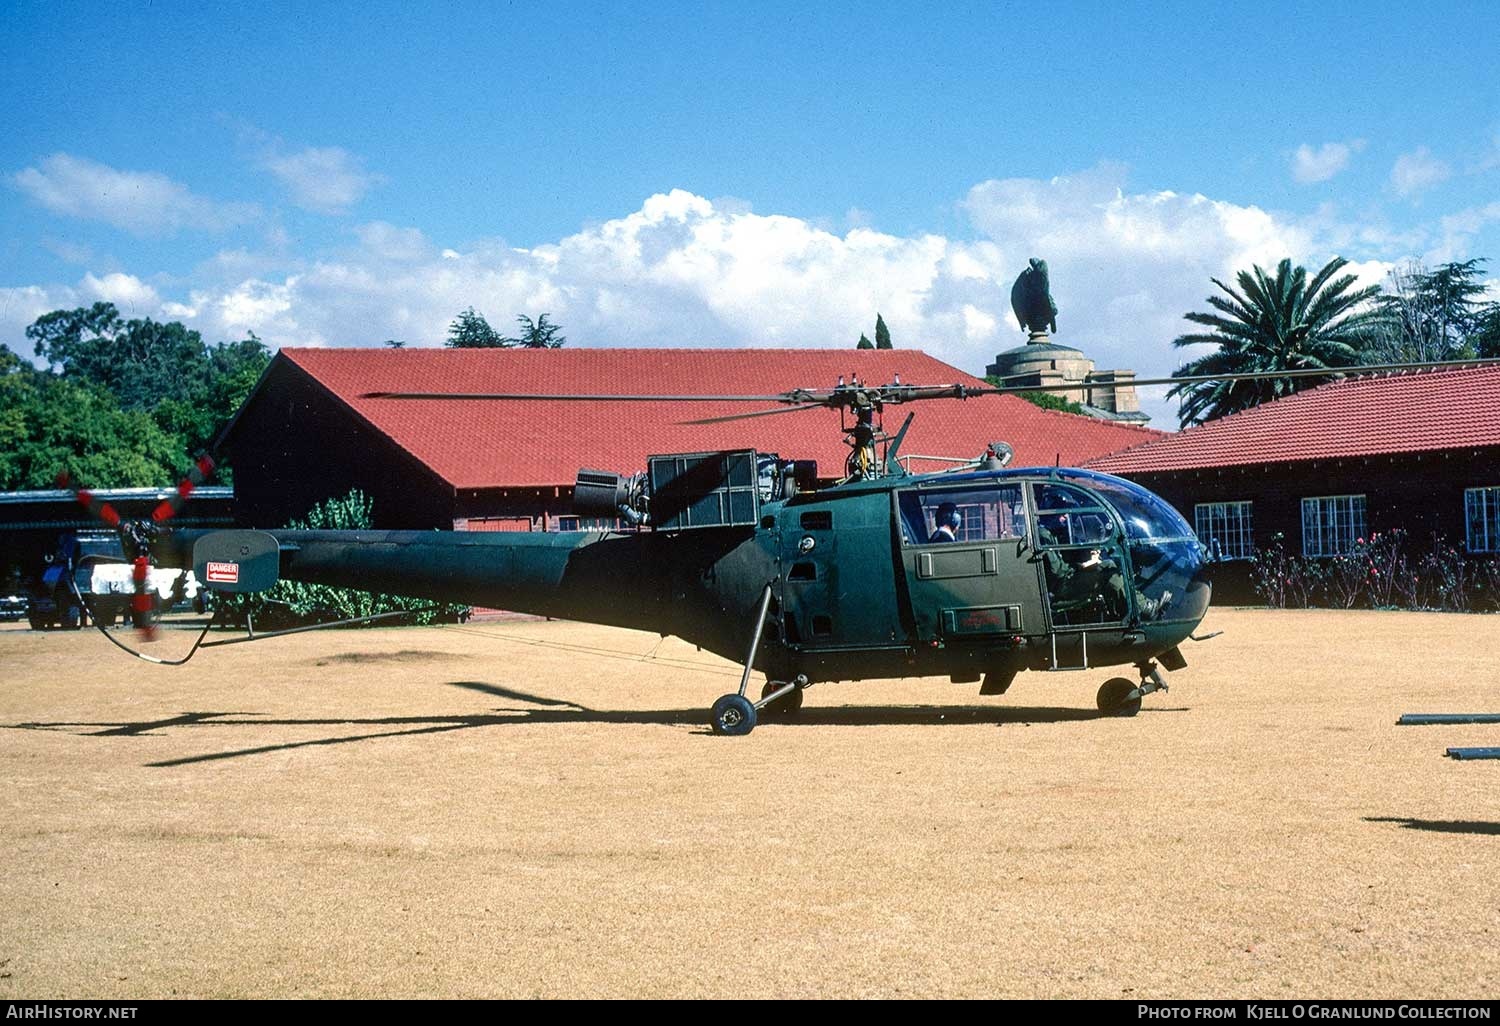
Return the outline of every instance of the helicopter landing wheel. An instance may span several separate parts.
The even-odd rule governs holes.
[[[803,704],[803,688],[798,687],[774,702],[760,707],[759,715],[766,719],[784,720],[794,718],[800,711]],[[763,703],[768,697],[787,686],[785,682],[767,681],[761,692],[761,699]]]
[[[731,736],[741,736],[750,733],[756,725],[757,715],[753,703],[740,694],[727,694],[718,699],[714,704],[711,711],[711,728],[715,734]]]
[[[1142,702],[1141,695],[1136,694],[1131,698],[1132,692],[1136,692],[1138,686],[1127,678],[1117,677],[1106,681],[1100,688],[1096,698],[1098,709],[1107,716],[1131,717],[1139,712]]]

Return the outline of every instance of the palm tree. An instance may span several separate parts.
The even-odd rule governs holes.
[[[1222,375],[1295,369],[1338,368],[1358,365],[1365,340],[1386,315],[1369,301],[1379,292],[1379,285],[1351,291],[1357,279],[1353,274],[1334,277],[1348,262],[1337,256],[1308,280],[1306,269],[1283,258],[1272,278],[1259,265],[1237,274],[1238,291],[1215,278],[1211,280],[1228,296],[1210,295],[1206,301],[1220,313],[1187,313],[1185,318],[1212,331],[1182,335],[1173,341],[1175,348],[1212,343],[1218,350],[1183,364],[1172,376]],[[1166,396],[1183,395],[1178,416],[1183,426],[1221,417],[1329,380],[1320,376],[1174,384]]]

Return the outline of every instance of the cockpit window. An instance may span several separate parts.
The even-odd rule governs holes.
[[[1037,519],[1038,533],[1038,543],[1045,546],[1062,546],[1100,543],[1109,540],[1116,531],[1108,513],[1101,510],[1094,511],[1054,512],[1039,514]]]
[[[1033,486],[1037,509],[1043,511],[1088,508],[1098,508],[1102,505],[1091,496],[1075,488],[1051,483],[1040,483]]]
[[[1162,539],[1195,538],[1194,532],[1180,514],[1171,506],[1145,489],[1128,481],[1100,474],[1074,471],[1069,476],[1081,484],[1103,495],[1115,508],[1124,523],[1128,537],[1135,539]]]
[[[1025,513],[1022,487],[1018,483],[963,490],[904,492],[899,494],[903,543],[920,545],[948,542],[977,542],[1019,538],[1025,534]]]

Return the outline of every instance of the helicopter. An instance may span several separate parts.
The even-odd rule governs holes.
[[[1105,680],[1095,698],[1102,715],[1133,716],[1148,695],[1168,688],[1161,672],[1184,669],[1183,643],[1211,638],[1194,634],[1209,606],[1208,552],[1176,509],[1137,483],[1066,466],[1011,468],[1009,446],[997,441],[970,462],[938,473],[910,474],[897,457],[914,413],[892,434],[882,420],[889,406],[1023,390],[1008,386],[867,384],[855,378],[821,390],[798,389],[773,395],[648,396],[409,392],[367,393],[372,400],[634,400],[775,404],[689,423],[716,423],[817,408],[838,409],[849,453],[841,480],[819,488],[813,464],[751,449],[657,454],[636,474],[580,469],[573,494],[578,514],[618,518],[623,529],[531,534],[448,531],[172,530],[166,522],[213,466],[206,457],[150,522],[124,522],[108,508],[89,507],[120,531],[142,582],[148,564],[190,569],[211,590],[233,594],[265,591],[280,578],[483,606],[670,634],[743,665],[739,688],[714,702],[707,719],[715,735],[748,735],[762,718],[795,717],[806,689],[820,682],[941,675],[957,683],[981,682],[981,695],[1004,695],[1021,671],[1085,671],[1125,665],[1135,672]],[[270,638],[289,630],[205,643],[211,620],[183,659],[142,658],[180,666],[202,647]],[[149,604],[138,598],[136,625],[148,630]],[[767,678],[757,699],[748,693],[755,669]],[[1384,365],[1349,369],[1357,373],[1408,368]]]

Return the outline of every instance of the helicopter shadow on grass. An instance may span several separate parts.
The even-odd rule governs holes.
[[[417,736],[486,727],[561,724],[609,724],[701,727],[697,734],[710,735],[705,708],[638,710],[603,710],[477,681],[449,681],[446,685],[526,704],[529,708],[500,708],[488,714],[305,718],[267,718],[251,712],[184,712],[175,716],[132,722],[28,722],[5,725],[10,729],[63,731],[92,737],[125,737],[150,736],[171,728],[236,727],[388,727],[392,729],[272,744],[171,758],[144,764],[151,768],[166,768],[313,747],[323,747],[389,738]],[[1107,718],[1096,710],[1069,708],[971,705],[804,707],[793,719],[763,721],[770,726],[964,726],[989,724],[996,726],[1084,722]],[[1142,712],[1188,712],[1188,708],[1154,708]]]
[[[1364,821],[1370,823],[1387,823],[1396,824],[1405,829],[1441,833],[1452,833],[1477,835],[1500,836],[1500,822],[1490,821],[1446,820],[1432,820],[1393,816],[1365,816]]]

